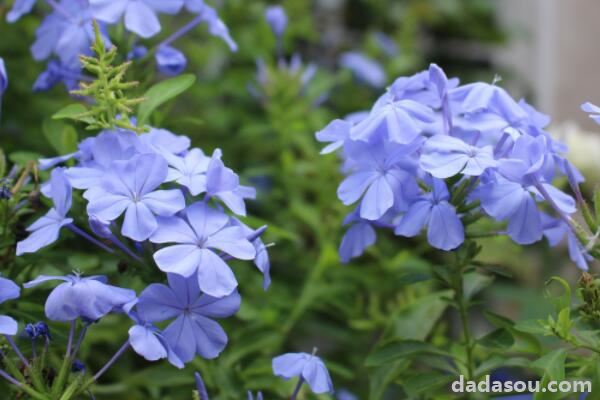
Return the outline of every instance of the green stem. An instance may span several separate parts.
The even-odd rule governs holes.
[[[458,309],[461,322],[464,339],[464,343],[466,358],[467,375],[465,378],[469,380],[474,378],[474,370],[475,370],[473,354],[474,342],[473,338],[471,334],[468,319],[468,303],[465,299],[464,294],[464,271],[465,263],[458,262],[456,270],[455,295],[455,300],[457,308]]]

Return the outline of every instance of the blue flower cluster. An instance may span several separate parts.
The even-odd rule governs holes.
[[[194,15],[193,19],[155,46],[153,54],[159,71],[167,75],[174,75],[183,71],[188,61],[182,52],[171,46],[175,41],[199,25],[205,23],[210,34],[224,40],[233,51],[237,51],[237,45],[230,36],[228,28],[219,17],[216,11],[202,0],[170,0],[166,1],[146,0],[46,0],[45,2],[51,9],[36,31],[36,39],[30,50],[36,61],[49,60],[47,68],[38,78],[34,85],[34,90],[46,90],[59,83],[64,83],[69,90],[75,89],[79,81],[88,79],[82,73],[79,55],[89,55],[94,36],[92,21],[98,20],[106,46],[112,46],[109,37],[109,28],[122,22],[126,30],[142,39],[148,39],[158,34],[161,30],[159,14],[178,14],[184,9]],[[36,0],[16,0],[6,17],[8,22],[13,23],[32,11]],[[138,55],[145,56],[149,52],[142,46],[136,46],[137,51],[131,51],[133,59]]]
[[[105,277],[72,275],[64,277],[41,276],[24,286],[29,288],[53,279],[64,280],[48,297],[45,310],[48,318],[55,321],[96,321],[111,312],[126,313],[136,323],[130,330],[129,344],[149,361],[167,357],[172,364],[181,367],[197,354],[206,358],[215,358],[227,344],[227,335],[213,318],[226,318],[236,313],[240,304],[236,278],[226,262],[230,259],[252,260],[264,276],[264,288],[268,289],[270,264],[265,245],[260,238],[266,227],[254,231],[237,218],[246,214],[245,200],[255,197],[255,189],[240,184],[239,176],[224,165],[218,148],[210,157],[197,148],[190,148],[190,139],[162,129],[153,129],[141,135],[125,130],[104,131],[81,142],[74,153],[40,161],[40,169],[52,169],[49,181],[42,185],[42,193],[52,201],[53,206],[47,213],[28,227],[29,237],[17,243],[17,255],[34,252],[55,242],[65,228],[110,252],[120,251],[126,256],[143,263],[152,257],[159,269],[167,273],[169,285],[151,284],[137,297],[134,291],[107,285]],[[88,233],[69,216],[74,188],[82,191],[87,204],[87,222],[92,233]],[[172,321],[163,332],[153,324],[167,320]],[[72,167],[58,166],[68,162]]]
[[[496,84],[478,83],[459,85],[458,79],[449,79],[439,67],[432,64],[429,69],[409,77],[399,77],[376,102],[369,112],[355,113],[345,119],[335,120],[315,135],[319,141],[330,143],[322,152],[327,153],[340,149],[344,160],[343,171],[347,176],[338,188],[338,197],[345,205],[358,204],[357,208],[346,218],[345,223],[350,226],[340,246],[340,255],[345,262],[359,255],[376,240],[375,228],[391,228],[397,236],[413,237],[425,229],[430,246],[444,250],[453,250],[465,241],[465,224],[484,215],[506,224],[506,229],[501,231],[517,243],[525,245],[539,241],[545,236],[552,246],[567,237],[571,257],[581,269],[586,269],[589,257],[577,236],[577,230],[570,216],[576,211],[576,201],[551,183],[559,176],[565,176],[574,187],[584,178],[565,157],[566,147],[555,140],[544,130],[550,119],[537,111],[523,100],[517,102],[503,89]]]
[[[280,5],[267,7],[264,13],[264,17],[271,30],[274,35],[277,42],[277,56],[276,71],[271,70],[271,68],[263,58],[258,58],[256,61],[257,70],[254,82],[248,85],[249,92],[256,98],[262,101],[266,101],[270,90],[269,87],[272,83],[273,79],[273,73],[278,72],[288,77],[298,78],[301,85],[301,91],[305,93],[309,85],[315,77],[317,72],[317,66],[312,63],[305,64],[300,54],[295,51],[288,60],[284,55],[283,46],[283,37],[288,24],[288,18],[284,8]],[[325,99],[326,95],[318,97],[315,105],[319,104]]]

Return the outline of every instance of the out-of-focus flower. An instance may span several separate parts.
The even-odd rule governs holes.
[[[63,83],[69,91],[77,88],[80,81],[87,79],[86,77],[81,74],[81,69],[78,67],[74,68],[70,68],[64,65],[58,60],[53,59],[48,62],[46,69],[39,75],[34,83],[33,88],[34,92],[38,92],[50,90],[53,87],[58,84]]]
[[[154,258],[159,268],[165,272],[174,273],[186,277],[196,277],[200,288],[204,293],[216,297],[223,297],[233,292],[237,286],[237,281],[231,269],[214,250],[219,250],[238,259],[253,260],[256,254],[255,248],[246,238],[242,229],[238,226],[231,226],[229,216],[207,205],[203,202],[197,202],[185,209],[181,217],[177,216],[166,218],[159,218],[158,230],[149,239],[156,243],[178,243],[161,249],[154,254]]]
[[[181,74],[185,69],[187,65],[187,59],[181,51],[170,46],[161,46],[158,50],[155,55],[156,64],[159,72],[167,76],[175,76]]]
[[[265,13],[265,18],[271,29],[276,36],[281,37],[286,29],[288,22],[288,18],[283,7],[279,5],[274,5],[266,8]]]
[[[586,112],[590,114],[589,117],[595,121],[596,123],[600,124],[600,107],[597,106],[589,102],[588,102],[581,104],[581,109]]]
[[[12,300],[18,298],[20,295],[20,290],[19,286],[12,281],[6,278],[0,277],[0,305],[8,300]],[[17,333],[18,329],[18,325],[16,321],[12,318],[8,316],[4,315],[0,315],[0,334],[13,336]]]
[[[17,243],[16,254],[19,255],[35,252],[41,248],[49,245],[53,243],[58,239],[60,230],[63,226],[71,224],[74,221],[66,216],[71,207],[72,201],[72,188],[62,168],[57,168],[52,171],[51,178],[51,189],[50,193],[54,206],[48,213],[29,226],[26,230],[31,233],[26,239]]]
[[[35,279],[24,284],[24,288],[31,288],[46,282],[55,280],[64,281],[53,290],[48,297],[45,304],[45,312],[48,319],[55,321],[71,321],[82,318],[92,321],[96,321],[111,312],[124,311],[130,304],[136,300],[136,293],[132,290],[108,285],[106,277],[102,276],[83,277],[75,274],[64,276],[51,276],[41,275]]]
[[[387,78],[385,71],[379,63],[365,55],[359,52],[352,51],[344,53],[340,56],[339,62],[340,66],[350,70],[358,80],[374,88],[381,88],[386,84]]]
[[[6,90],[8,86],[8,76],[5,65],[4,61],[0,56],[0,99]]]
[[[169,286],[161,284],[153,284],[149,286],[141,293],[137,307],[138,312],[147,322],[158,322],[175,319],[164,331],[164,336],[180,359],[184,362],[190,362],[196,354],[207,359],[216,358],[226,346],[228,339],[226,334],[221,327],[213,318],[225,318],[234,314],[238,311],[241,299],[237,291],[221,298],[216,298],[201,293],[196,277],[185,278],[176,274],[168,274]]]
[[[196,383],[196,389],[198,393],[200,400],[209,400],[208,394],[203,380],[199,372],[195,372],[194,375]]]
[[[158,13],[176,14],[180,11],[184,3],[184,0],[170,0],[166,1],[146,0],[89,0],[91,7],[93,16],[99,20],[108,23],[115,24],[124,16],[125,25],[126,29],[138,35],[143,38],[148,38],[153,36],[160,32],[161,28],[160,22],[158,18]]]
[[[79,58],[80,54],[91,54],[91,44],[95,37],[92,23],[93,17],[87,0],[61,0],[60,3],[56,3],[54,11],[46,16],[36,31],[36,40],[31,48],[34,59],[40,61],[48,58],[54,54],[66,68],[75,69],[80,67]],[[103,39],[106,44],[110,45],[109,38],[104,35]],[[105,27],[101,26],[101,31]]]
[[[31,12],[35,4],[36,0],[16,0],[13,5],[10,11],[6,14],[6,18],[7,22],[12,23],[16,22],[23,16]]]
[[[287,380],[296,377],[301,377],[309,386],[312,391],[317,394],[324,393],[328,393],[333,394],[334,390],[332,382],[328,371],[325,365],[321,359],[313,354],[303,353],[289,353],[276,357],[272,361],[272,365],[273,373],[277,376]]]
[[[208,32],[212,35],[220,38],[226,42],[232,52],[237,51],[238,47],[236,43],[232,38],[227,27],[224,22],[220,19],[216,11],[211,7],[205,4],[199,14],[200,19],[207,24],[208,28]]]

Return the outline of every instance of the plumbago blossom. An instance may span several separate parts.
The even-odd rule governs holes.
[[[77,89],[77,82],[90,79],[83,74],[79,59],[79,55],[90,55],[94,37],[93,20],[97,21],[106,46],[112,46],[109,38],[110,28],[123,22],[125,29],[143,39],[154,37],[162,31],[160,15],[174,15],[186,11],[193,15],[193,19],[161,42],[156,44],[155,59],[158,71],[168,76],[177,75],[184,71],[188,61],[184,54],[172,46],[175,41],[199,25],[206,24],[210,35],[222,38],[233,52],[237,50],[237,45],[230,35],[227,27],[217,14],[216,10],[201,0],[170,0],[166,1],[152,0],[54,0],[40,3],[50,10],[36,31],[36,39],[31,48],[32,57],[37,61],[48,61],[46,70],[41,73],[34,84],[34,91],[47,90],[59,83],[64,83],[68,90]],[[36,4],[36,0],[16,0],[6,16],[7,22],[14,23],[31,12]],[[140,46],[136,46],[137,51],[131,54],[146,54],[147,50],[140,53]],[[3,82],[0,77],[0,89]]]
[[[507,92],[496,84],[476,83],[460,86],[457,79],[448,79],[439,67],[432,64],[429,69],[409,77],[399,77],[375,103],[369,112],[355,114],[345,119],[334,120],[316,135],[318,141],[329,143],[321,153],[341,152],[345,177],[337,190],[338,197],[346,205],[357,205],[344,222],[349,228],[340,245],[340,256],[345,262],[359,255],[376,241],[376,228],[388,228],[398,236],[413,237],[426,229],[428,242],[435,248],[449,250],[459,247],[470,233],[465,228],[480,216],[484,215],[506,226],[495,233],[508,235],[514,242],[525,245],[536,242],[546,237],[552,246],[567,238],[571,257],[581,269],[586,269],[590,258],[582,242],[581,232],[571,217],[576,211],[576,200],[552,184],[557,177],[566,177],[576,193],[583,177],[566,158],[567,147],[552,138],[545,129],[550,119],[523,101],[514,101]],[[584,110],[598,113],[598,108],[586,103]]]
[[[115,354],[93,377],[95,382],[129,347],[148,361],[166,360],[178,369],[198,356],[208,359],[217,358],[227,345],[228,337],[217,321],[237,313],[241,302],[236,278],[227,263],[232,259],[252,260],[264,276],[265,291],[270,283],[267,246],[259,239],[267,227],[253,230],[238,219],[246,214],[245,200],[255,198],[255,190],[241,184],[237,174],[225,166],[219,148],[209,155],[197,148],[190,148],[190,139],[162,129],[150,128],[148,133],[139,134],[123,129],[107,130],[81,141],[74,153],[40,160],[40,170],[51,170],[49,180],[42,185],[41,191],[51,203],[51,210],[29,226],[30,235],[17,244],[17,255],[36,252],[57,241],[63,231],[67,229],[109,252],[119,254],[144,267],[153,259],[169,284],[152,283],[138,295],[134,290],[110,285],[105,276],[83,276],[77,272],[63,277],[41,275],[23,285],[27,289],[59,281],[44,303],[47,320],[71,323],[66,360],[75,372],[86,368],[75,357],[88,329],[111,313],[127,316],[132,322],[127,339]],[[49,346],[50,333],[41,323],[27,324],[22,335],[31,339],[35,359],[35,338],[44,337]],[[1,302],[19,296],[19,287],[0,277]],[[84,216],[70,214],[75,189],[82,191],[82,198],[87,201]],[[17,322],[8,317],[0,316],[0,333],[13,336],[17,331]],[[80,223],[89,224],[91,234]],[[79,325],[79,339],[73,338]],[[32,365],[24,358],[23,365]]]
[[[55,242],[63,226],[111,252],[121,251],[137,261],[145,254],[133,251],[131,247],[153,249],[153,258],[160,270],[186,277],[194,277],[203,292],[214,297],[222,297],[232,294],[237,286],[237,281],[226,261],[232,258],[254,261],[256,266],[265,276],[265,289],[269,281],[269,265],[266,247],[259,237],[264,232],[264,228],[255,231],[243,224],[235,215],[246,216],[245,200],[255,198],[255,189],[240,184],[239,177],[223,164],[221,151],[217,149],[210,157],[197,148],[191,149],[189,139],[161,129],[152,129],[147,133],[140,135],[124,130],[103,131],[95,137],[84,139],[73,154],[40,160],[40,169],[52,168],[51,179],[42,186],[42,193],[52,200],[53,208],[45,215],[27,228],[32,234],[17,244],[17,255],[35,252]],[[87,217],[93,236],[77,225],[68,214],[71,206],[72,188],[83,190],[83,198],[87,200]],[[55,166],[74,158],[75,164],[69,168]],[[153,242],[153,246],[138,246],[145,241]],[[227,214],[227,208],[235,214]]]

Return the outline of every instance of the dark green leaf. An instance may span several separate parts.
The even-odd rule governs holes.
[[[174,98],[188,89],[195,83],[196,77],[191,74],[183,74],[183,75],[163,81],[151,87],[144,95],[144,100],[140,105],[138,111],[138,125],[143,126],[148,120],[153,111],[166,102]]]

